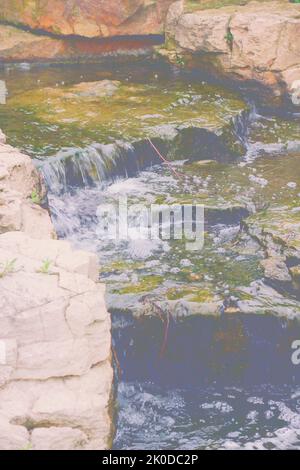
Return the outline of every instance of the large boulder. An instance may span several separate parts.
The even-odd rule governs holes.
[[[34,29],[42,30],[61,35],[77,35],[85,37],[103,37],[129,35],[141,35],[163,33],[163,24],[167,10],[173,0],[68,0],[52,0],[48,1],[42,0],[33,0],[29,1],[19,0],[0,0],[0,19],[11,23],[24,25]]]
[[[112,424],[110,407],[113,373],[111,362],[111,345],[110,318],[105,305],[105,287],[97,282],[99,271],[96,255],[80,251],[74,251],[68,242],[55,240],[55,232],[48,212],[37,203],[42,196],[42,184],[30,158],[5,143],[5,137],[0,131],[0,450],[19,450],[24,449],[49,450],[104,449],[110,446]]]
[[[16,149],[4,143],[5,139],[4,135],[0,136],[0,233],[20,230],[27,233],[32,237],[37,238],[55,238],[55,232],[49,215],[47,211],[41,208],[37,202],[43,198],[44,192],[43,184],[29,157],[21,153]]]
[[[138,54],[150,48],[157,42],[156,37],[148,37],[142,38],[129,36],[125,37],[100,40],[98,39],[92,39],[88,40],[84,38],[57,36],[54,37],[35,32],[26,31],[18,27],[4,24],[0,26],[0,61],[7,62],[27,62],[50,61],[57,62],[69,60],[86,60],[95,57],[118,53],[121,55],[125,54]]]
[[[0,450],[19,450],[29,447],[35,449],[103,449],[108,447],[111,429],[111,421],[109,409],[112,379],[112,371],[110,359],[110,320],[105,306],[104,287],[95,282],[97,275],[95,255],[73,251],[68,243],[54,240],[35,240],[21,232],[10,232],[0,236],[0,345],[2,352],[0,368]]]
[[[0,25],[0,61],[20,61],[25,60],[30,61],[48,59],[63,58],[67,56],[67,47],[62,40],[34,34],[24,31],[12,26],[4,25]]]
[[[300,76],[300,44],[298,39],[300,35],[300,12],[299,5],[290,3],[284,0],[267,2],[251,2],[243,6],[232,5],[223,8],[202,10],[195,7],[191,10],[188,6],[190,2],[180,0],[171,6],[168,14],[166,27],[169,55],[176,59],[182,54],[191,64],[205,67],[222,75],[241,80],[257,81],[271,88],[275,96],[282,96],[287,90],[292,94],[298,91],[294,89],[295,82]]]

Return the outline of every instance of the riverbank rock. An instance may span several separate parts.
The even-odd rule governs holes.
[[[4,136],[0,135],[0,257],[0,450],[19,450],[23,449],[48,450],[102,449],[110,447],[111,430],[112,426],[110,408],[112,381],[110,319],[105,306],[105,287],[97,283],[98,275],[97,256],[81,251],[74,251],[69,243],[53,239],[55,234],[48,212],[32,201],[40,195],[40,179],[29,157],[4,143]]]
[[[5,62],[44,62],[89,61],[93,61],[94,58],[116,55],[121,56],[125,55],[138,56],[152,49],[153,45],[158,43],[156,39],[151,37],[139,38],[130,36],[126,37],[107,39],[85,39],[73,37],[48,36],[40,33],[27,31],[14,26],[0,24],[0,61]]]
[[[41,201],[44,193],[43,185],[38,174],[31,161],[30,157],[22,154],[17,150],[10,146],[0,142],[0,233],[22,230],[34,238],[45,238],[50,239],[56,237],[54,229],[48,212],[40,207],[37,202]],[[2,133],[2,142],[5,140]]]
[[[70,35],[76,35],[90,38],[129,35],[140,35],[158,34],[163,32],[163,24],[167,10],[173,0],[160,0],[156,1],[142,0],[70,0],[66,2],[62,0],[52,0],[45,2],[41,0],[28,1],[16,0],[12,4],[11,0],[0,0],[0,20],[44,31],[63,36]]]
[[[4,25],[0,25],[0,61],[20,61],[25,60],[30,61],[47,59],[62,58],[66,58],[66,48],[64,43],[62,40],[34,34],[16,28],[11,26]]]
[[[258,2],[251,2],[243,6],[232,5],[222,8],[202,10],[195,5],[191,8],[191,1],[178,1],[171,6],[166,20],[167,46],[163,53],[169,56],[175,63],[180,58],[182,62],[194,67],[200,67],[219,75],[239,80],[256,81],[271,89],[274,97],[280,97],[287,91],[292,94],[295,81],[300,79],[300,45],[296,38],[300,35],[300,27],[299,6],[286,1]]]

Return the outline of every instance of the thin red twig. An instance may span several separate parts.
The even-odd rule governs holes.
[[[113,356],[117,369],[117,373],[118,379],[120,379],[122,375],[122,371],[119,360],[118,359],[117,353],[115,348],[112,345],[112,350]]]
[[[184,175],[179,174],[173,167],[169,161],[164,157],[153,143],[149,137],[148,140],[150,144],[157,154],[161,159],[164,163],[166,163],[171,170],[176,176],[176,177],[180,178]]]
[[[170,314],[168,311],[167,316],[165,323],[164,333],[164,337],[160,353],[161,358],[163,356],[164,356],[166,350],[168,339],[169,332],[170,318]]]

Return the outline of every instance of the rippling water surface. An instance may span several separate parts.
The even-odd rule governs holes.
[[[242,230],[243,222],[252,214],[263,212],[271,205],[279,210],[291,203],[296,215],[299,206],[300,164],[299,120],[259,115],[255,107],[239,94],[208,83],[197,76],[161,64],[144,61],[143,63],[54,67],[24,66],[0,68],[0,79],[7,81],[8,105],[0,108],[0,127],[8,134],[9,142],[30,153],[42,172],[49,191],[49,205],[58,234],[80,248],[92,250],[98,254],[101,267],[99,278],[107,284],[107,304],[113,316],[113,332],[116,366],[117,401],[115,449],[271,449],[300,448],[300,369],[291,363],[291,343],[300,337],[300,326],[295,317],[300,308],[295,292],[278,291],[266,283],[260,263],[264,256],[263,248]],[[98,230],[97,208],[106,204],[116,204],[120,196],[127,196],[129,204],[205,204],[205,246],[203,251],[195,253],[187,251],[183,242],[163,240],[133,240],[117,242],[105,238]],[[120,81],[121,90],[115,102],[80,101],[81,106],[71,106],[65,96],[73,85],[105,79]],[[164,165],[147,140],[150,131],[162,151],[170,154],[172,165]],[[139,209],[131,212],[130,221],[134,228],[139,222]],[[109,115],[109,107],[118,109],[119,117]],[[161,123],[158,130],[165,135],[156,135],[155,123]],[[145,135],[136,132],[142,125]],[[109,126],[103,115],[113,120]]]

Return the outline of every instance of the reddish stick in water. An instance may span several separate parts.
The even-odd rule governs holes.
[[[164,163],[166,163],[171,170],[176,176],[176,177],[181,178],[182,175],[181,175],[176,171],[168,160],[161,154],[157,148],[153,143],[149,137],[148,140],[150,144],[157,154],[161,159]]]

